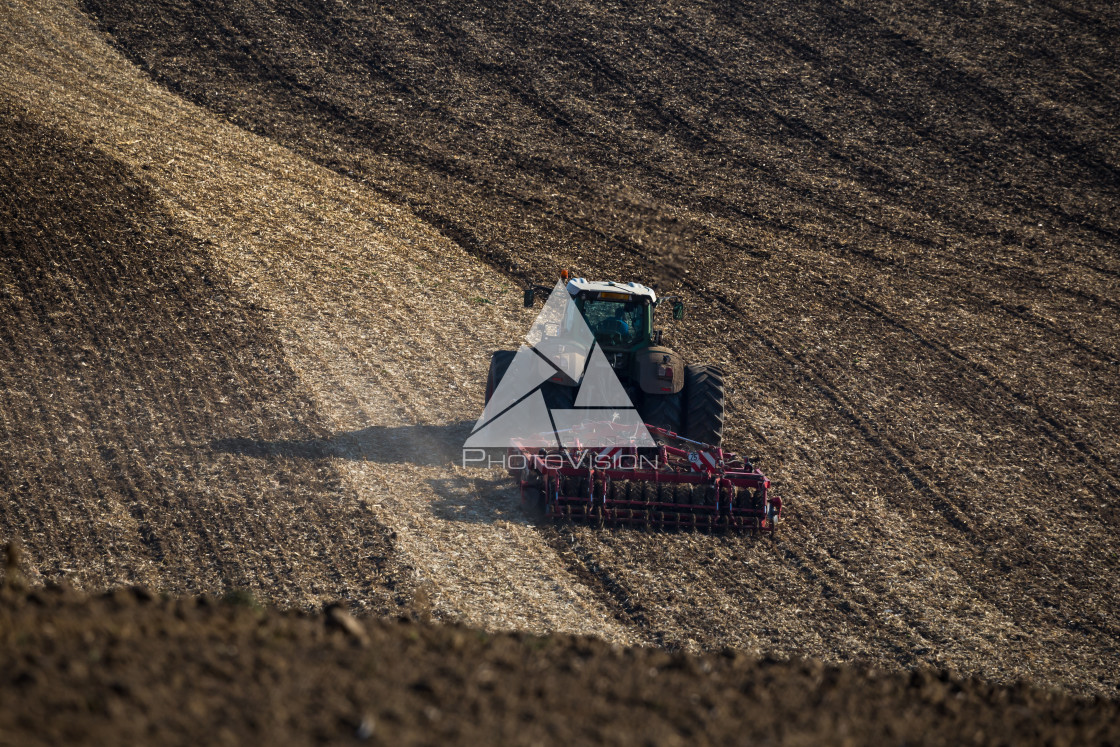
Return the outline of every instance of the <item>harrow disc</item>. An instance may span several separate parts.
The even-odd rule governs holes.
[[[531,514],[582,521],[600,526],[615,525],[673,529],[696,529],[706,531],[752,531],[771,532],[781,511],[781,499],[768,497],[769,480],[749,462],[709,444],[693,441],[648,425],[658,444],[657,448],[559,449],[513,449],[524,465],[518,472],[523,503]],[[609,423],[600,425],[604,430],[613,427]]]

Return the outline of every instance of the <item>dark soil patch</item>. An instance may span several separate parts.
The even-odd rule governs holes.
[[[1113,743],[1120,738],[1120,713],[1115,702],[1081,700],[1028,685],[1002,687],[930,670],[886,674],[872,669],[747,657],[733,651],[699,657],[648,648],[619,649],[597,640],[566,636],[492,635],[466,628],[381,619],[354,619],[338,608],[318,616],[257,608],[252,597],[160,599],[138,588],[90,598],[48,589],[26,594],[0,590],[0,731],[10,743],[251,743],[292,744],[361,741],[390,744],[562,744],[585,743],[630,744],[757,743],[866,744]]]

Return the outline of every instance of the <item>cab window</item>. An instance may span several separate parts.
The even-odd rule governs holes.
[[[633,301],[626,302],[583,299],[577,299],[577,304],[596,340],[604,346],[619,347],[629,347],[644,339],[645,331],[646,305]]]

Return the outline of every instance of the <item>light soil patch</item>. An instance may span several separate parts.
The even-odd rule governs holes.
[[[231,433],[214,446],[268,458],[331,454],[358,500],[396,532],[396,541],[428,591],[434,615],[492,628],[592,633],[623,644],[637,642],[637,633],[617,622],[520,515],[515,494],[497,472],[457,468],[458,448],[480,410],[481,384],[491,349],[514,345],[533,317],[519,308],[517,291],[412,214],[274,144],[242,131],[157,88],[109,46],[69,2],[7,2],[0,4],[0,105],[30,120],[68,132],[141,172],[185,230],[207,246],[249,300],[268,310],[289,361],[336,435],[322,442],[258,442]]]

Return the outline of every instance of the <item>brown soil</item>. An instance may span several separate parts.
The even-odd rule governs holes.
[[[189,410],[165,414],[162,419],[199,435],[203,455],[263,461],[279,471],[311,461],[317,474],[336,473],[340,490],[293,498],[362,512],[362,521],[383,524],[392,538],[393,558],[382,559],[360,546],[358,562],[383,562],[401,571],[385,581],[399,598],[419,584],[437,616],[491,628],[594,633],[622,644],[643,640],[642,632],[612,618],[611,611],[565,566],[518,509],[507,481],[484,470],[465,470],[453,464],[477,403],[463,392],[487,362],[487,351],[515,336],[525,319],[495,320],[480,300],[514,294],[508,283],[407,212],[282,149],[212,117],[155,86],[106,45],[74,9],[62,3],[3,18],[11,45],[2,80],[13,110],[50,124],[51,132],[69,132],[147,182],[169,219],[182,227],[250,308],[258,310],[275,334],[277,348],[322,425],[305,437],[273,427],[269,419],[290,419],[287,395],[259,394],[271,408],[257,421],[227,417],[199,424]],[[207,589],[250,588],[271,601],[311,608],[346,591],[307,579],[303,596],[292,600],[272,591],[273,578],[258,573],[247,581],[225,576],[212,579]],[[163,529],[186,547],[205,542],[219,513],[204,505],[196,510],[198,521],[175,523]],[[286,491],[285,477],[256,485],[257,513],[264,521],[274,512],[272,494]],[[354,549],[369,541],[361,526],[338,512],[333,531]],[[61,182],[51,210],[94,214],[102,207],[96,198],[71,205]],[[232,409],[229,397],[192,390],[197,409],[225,414]],[[36,572],[51,549],[29,541],[29,557]],[[97,493],[81,491],[70,499],[99,511]],[[75,578],[74,583],[98,589],[114,580]],[[352,600],[358,608],[377,610],[373,594]],[[302,557],[302,541],[292,533],[292,554]],[[28,172],[39,169],[33,152],[26,156]],[[123,200],[120,211],[149,209]],[[156,588],[176,587],[155,577]]]
[[[543,281],[567,264],[589,274],[663,279],[663,289],[688,292],[691,322],[673,330],[674,342],[694,357],[723,362],[732,375],[732,445],[757,456],[784,493],[792,516],[783,543],[582,531],[544,534],[582,566],[591,565],[635,622],[669,645],[734,645],[830,658],[944,664],[1001,678],[1027,676],[1089,692],[1116,693],[1117,381],[1117,73],[1100,46],[1117,21],[1109,12],[1006,5],[979,14],[941,6],[763,6],[728,14],[680,2],[643,10],[617,6],[378,6],[286,2],[165,5],[155,14],[91,0],[87,5],[122,51],[171,89],[397,200],[496,266]]]
[[[250,589],[285,605],[306,605],[318,599],[346,598],[359,607],[387,611],[400,603],[393,591],[400,579],[388,532],[348,497],[329,458],[267,460],[212,448],[214,434],[241,433],[265,439],[314,439],[328,432],[297,382],[259,308],[239,296],[203,247],[179,230],[137,175],[84,142],[14,116],[9,109],[0,123],[0,335],[0,413],[5,434],[0,443],[0,489],[5,493],[4,534],[19,536],[34,560],[31,570],[36,581],[67,579],[89,589],[141,583],[167,591],[190,592]]]
[[[391,744],[501,743],[710,744],[745,743],[834,744],[1114,743],[1120,736],[1120,709],[1115,702],[1081,700],[1029,685],[1002,687],[934,672],[887,673],[860,667],[754,658],[732,650],[703,657],[651,648],[623,648],[592,638],[489,633],[453,625],[431,626],[402,618],[359,621],[336,607],[319,616],[260,609],[252,599],[153,599],[148,592],[124,589],[92,599],[50,590],[25,595],[6,592],[0,607],[0,684],[6,697],[0,713],[0,744],[139,743],[149,744],[359,742]]]
[[[728,677],[832,671],[844,693],[820,697],[857,722],[865,686],[909,729],[907,675],[867,676],[868,664],[889,671],[936,666],[1006,685],[1022,679],[1078,695],[1118,696],[1118,652],[1118,244],[1118,76],[1109,45],[1120,23],[1113,10],[1064,5],[766,5],[724,13],[699,4],[422,7],[295,2],[112,3],[12,2],[0,17],[0,428],[0,540],[21,536],[33,585],[64,578],[89,591],[139,582],[159,591],[220,594],[248,588],[263,602],[311,610],[340,597],[362,613],[418,608],[440,620],[498,630],[587,632],[614,643],[846,663],[730,666]],[[689,318],[668,330],[675,348],[728,369],[732,402],[728,440],[773,476],[789,513],[778,540],[532,525],[501,474],[455,467],[457,448],[478,411],[488,352],[515,344],[533,316],[519,307],[519,281],[551,282],[563,265],[588,275],[652,280],[687,297]],[[1044,736],[997,726],[1016,711],[991,704],[1027,690],[974,683],[980,736],[947,723],[945,734],[985,741]],[[109,602],[48,602],[53,626],[100,608]],[[339,667],[331,676],[380,703],[366,669]],[[280,703],[322,723],[343,717],[278,689]],[[760,719],[758,736],[815,739],[830,716],[787,733]],[[863,720],[852,738],[941,738],[918,729],[883,734]],[[63,675],[56,697],[97,690],[88,680]],[[187,659],[141,634],[137,652]],[[482,699],[471,719],[499,718],[500,702]],[[265,616],[322,631],[323,621],[268,612]],[[687,737],[689,725],[674,718],[648,726]],[[411,739],[435,738],[440,726],[418,722]],[[336,662],[313,646],[294,656]],[[716,717],[703,733],[717,740],[725,723]],[[158,619],[174,602],[139,608]],[[627,648],[624,659],[667,654]],[[147,676],[124,664],[117,677]]]

